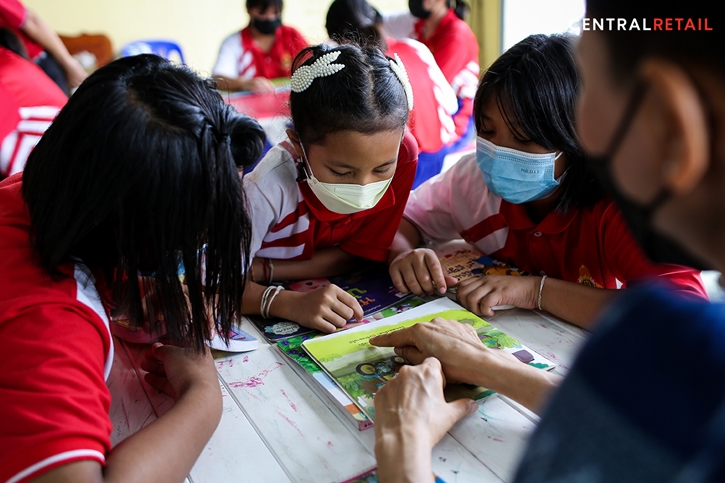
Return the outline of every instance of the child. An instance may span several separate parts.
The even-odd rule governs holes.
[[[244,180],[254,226],[251,253],[256,257],[244,301],[244,313],[282,317],[327,332],[332,332],[353,317],[360,319],[364,313],[355,299],[333,284],[308,293],[296,293],[263,286],[273,281],[324,277],[345,273],[357,259],[384,262],[402,215],[415,174],[417,159],[417,145],[405,129],[413,99],[410,84],[401,63],[384,56],[379,49],[346,44],[332,49],[324,45],[306,48],[295,59],[291,81],[290,105],[294,130],[288,130],[289,139],[273,148]]]
[[[388,33],[397,38],[410,38],[420,41],[430,49],[441,70],[455,92],[459,103],[459,109],[454,116],[456,131],[458,140],[450,149],[454,151],[470,142],[475,135],[472,119],[473,101],[480,70],[478,41],[470,28],[464,20],[468,10],[466,3],[462,0],[409,0],[410,13],[388,16],[384,16],[384,24]]]
[[[80,86],[31,153],[25,171],[0,182],[0,411],[0,481],[183,481],[218,424],[223,403],[212,358],[203,341],[213,335],[207,320],[207,308],[225,335],[240,312],[244,286],[244,269],[251,229],[232,153],[246,153],[247,161],[255,160],[262,148],[263,133],[258,124],[223,103],[213,84],[153,54],[122,58],[96,71]],[[177,399],[174,406],[154,422],[111,449],[110,393],[106,383],[115,356],[109,326],[110,307],[115,306],[129,313],[135,326],[143,325],[141,289],[153,289],[158,296],[148,316],[152,322],[162,315],[170,339],[187,348],[156,343],[145,357],[146,382]],[[180,259],[184,263],[186,283],[183,287],[176,273]],[[137,272],[155,273],[140,288]],[[196,255],[205,244],[205,261]]]
[[[443,292],[456,281],[444,275],[437,257],[431,250],[416,248],[421,240],[446,240],[463,238],[485,254],[538,276],[534,277],[488,276],[466,280],[458,286],[457,299],[472,312],[492,317],[492,306],[510,304],[520,307],[543,309],[570,322],[585,326],[613,294],[612,290],[654,275],[665,277],[684,289],[704,296],[704,287],[697,271],[674,265],[654,265],[646,259],[611,200],[604,197],[601,188],[585,168],[583,155],[577,142],[573,121],[574,105],[580,83],[573,57],[571,37],[535,35],[524,39],[501,56],[484,75],[475,98],[475,119],[478,132],[477,153],[463,159],[450,170],[428,181],[411,194],[389,258],[391,276],[398,290],[419,293]]]
[[[456,95],[438,66],[429,49],[423,43],[408,38],[397,40],[387,36],[382,29],[380,16],[374,8],[364,0],[335,0],[329,7],[326,19],[326,27],[328,34],[333,41],[344,43],[351,39],[368,39],[381,47],[389,57],[398,54],[405,65],[411,81],[416,106],[410,115],[410,129],[417,142],[419,149],[418,163],[413,188],[440,172],[450,144],[456,140],[455,126],[452,116],[459,109]]]
[[[213,75],[219,82],[219,87],[228,90],[247,90],[255,92],[266,92],[274,90],[274,86],[268,79],[289,77],[292,60],[299,51],[308,45],[298,30],[280,23],[283,6],[282,0],[246,0],[246,9],[251,21],[246,28],[227,37],[222,43],[216,64],[213,69]]]

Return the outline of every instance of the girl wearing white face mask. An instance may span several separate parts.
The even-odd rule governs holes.
[[[493,316],[492,306],[509,304],[524,308],[545,310],[570,322],[588,327],[594,316],[620,285],[627,286],[650,276],[666,277],[680,288],[704,296],[704,288],[698,271],[676,265],[656,265],[649,261],[637,245],[618,210],[585,168],[584,157],[578,145],[573,119],[575,101],[580,83],[574,62],[571,37],[536,35],[523,40],[500,57],[484,75],[475,98],[474,116],[478,133],[476,154],[463,159],[447,172],[433,178],[412,193],[390,255],[390,273],[399,290],[421,293],[445,292],[456,280],[444,275],[437,257],[431,250],[418,247],[422,240],[446,240],[462,238],[485,254],[535,275],[531,277],[486,276],[462,281],[457,290],[458,301],[470,310],[485,316]]]
[[[385,262],[413,182],[417,161],[417,145],[406,129],[408,114],[413,102],[411,86],[401,62],[384,56],[377,47],[362,48],[352,45],[342,45],[333,49],[323,45],[304,49],[293,62],[290,103],[294,129],[288,130],[288,139],[272,149],[244,181],[253,221],[253,277],[247,285],[244,301],[245,313],[280,317],[326,332],[332,332],[352,318],[362,319],[363,311],[355,298],[333,284],[307,293],[275,290],[265,286],[276,280],[295,280],[333,276],[350,271],[360,259],[376,262]]]

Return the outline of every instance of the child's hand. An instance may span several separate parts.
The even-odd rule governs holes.
[[[220,391],[216,370],[209,349],[202,354],[195,353],[188,349],[156,342],[145,354],[145,358],[140,367],[147,372],[144,377],[145,381],[153,387],[162,391],[177,400],[192,389],[201,388],[205,391]]]
[[[521,308],[536,309],[540,277],[497,275],[487,275],[470,279],[460,282],[457,291],[457,301],[474,314],[490,317],[494,315],[492,307],[500,305],[513,305]]]
[[[445,273],[435,252],[429,249],[420,248],[401,253],[390,263],[389,272],[394,285],[399,291],[405,293],[412,292],[417,295],[430,294],[437,292],[441,294],[445,293],[448,287],[456,285],[458,281]]]
[[[313,328],[326,333],[332,333],[338,328],[343,327],[349,319],[354,318],[360,322],[364,314],[361,307],[356,298],[334,284],[331,284],[306,293],[301,293],[286,291],[286,295],[291,295],[295,297],[292,301],[294,305],[286,308],[291,316],[285,317],[306,327]]]

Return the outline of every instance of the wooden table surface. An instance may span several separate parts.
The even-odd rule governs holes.
[[[245,322],[243,329],[259,338],[260,348],[252,352],[236,354],[217,352],[215,358],[224,404],[221,422],[190,473],[188,481],[193,483],[242,482],[340,482],[360,474],[374,467],[374,429],[359,431],[326,405],[289,366],[290,361],[264,340],[252,325]],[[480,402],[478,411],[457,424],[435,448],[433,454],[433,471],[448,483],[511,481],[517,462],[537,421],[537,417],[514,402],[497,395]],[[147,346],[130,344],[114,338],[116,354],[108,385],[112,395],[111,419],[114,427],[111,441],[115,444],[153,421],[173,404],[172,399],[143,383],[143,372],[138,368]],[[583,330],[534,311],[513,309],[497,313],[489,322],[537,352],[558,364],[557,373],[566,373],[585,337]]]

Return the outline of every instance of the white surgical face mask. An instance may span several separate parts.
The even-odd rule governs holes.
[[[314,194],[327,209],[338,214],[352,214],[373,208],[382,198],[392,181],[393,175],[388,179],[363,185],[327,183],[319,181],[312,172],[310,164],[304,148],[300,142],[302,148],[304,167],[307,177],[306,181]]]

